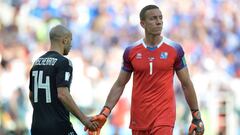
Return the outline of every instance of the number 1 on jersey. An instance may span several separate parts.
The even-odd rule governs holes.
[[[149,74],[152,75],[153,71],[153,62],[151,62],[149,63],[150,69],[150,70]]]

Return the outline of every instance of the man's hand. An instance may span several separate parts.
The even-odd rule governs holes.
[[[88,128],[90,130],[94,131],[98,130],[99,125],[98,122],[94,121],[92,121],[92,118],[88,117],[83,121],[83,123],[87,129]]]
[[[96,130],[98,131],[92,131],[92,130],[87,128],[86,126],[84,129],[86,132],[87,130],[88,135],[100,135],[100,131],[102,127],[105,123],[107,119],[107,117],[101,114],[95,116],[90,120],[93,122],[98,122],[99,126],[100,127]]]
[[[100,113],[101,114],[99,114],[95,116],[91,119],[92,122],[96,122],[98,123],[98,127],[97,131],[93,131],[90,129],[86,127],[83,129],[88,132],[88,135],[100,135],[100,131],[103,126],[105,123],[107,119],[107,118],[109,115],[111,111],[108,107],[105,106]]]
[[[102,129],[99,128],[95,131],[90,130],[85,127],[84,130],[85,131],[87,131],[88,135],[100,135],[100,130]]]
[[[98,122],[99,126],[99,128],[103,128],[102,127],[105,123],[107,119],[107,118],[109,115],[111,111],[108,107],[105,106],[100,113],[100,114],[97,115],[93,117],[91,121],[93,121]]]
[[[193,135],[194,131],[196,135],[203,135],[204,133],[204,125],[201,119],[201,118],[199,110],[195,110],[197,111],[192,111],[192,113],[193,119],[191,124],[189,128],[189,135]]]

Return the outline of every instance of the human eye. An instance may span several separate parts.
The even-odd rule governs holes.
[[[154,20],[154,17],[152,16],[148,18],[150,19],[148,20]]]

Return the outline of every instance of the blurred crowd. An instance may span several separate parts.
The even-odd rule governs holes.
[[[32,107],[28,98],[28,88],[29,70],[34,60],[49,49],[49,40],[48,35],[49,29],[57,24],[61,23],[65,25],[72,31],[73,35],[72,50],[67,57],[71,59],[73,63],[73,79],[71,89],[71,93],[78,105],[84,113],[90,116],[99,113],[106,100],[108,93],[116,78],[121,68],[123,50],[130,44],[143,36],[142,29],[139,24],[139,13],[142,7],[148,4],[155,4],[159,6],[163,14],[164,27],[163,30],[163,35],[171,39],[180,43],[184,49],[190,74],[195,87],[203,119],[206,128],[205,135],[240,135],[240,92],[238,92],[240,85],[240,7],[240,0],[115,0],[0,0],[0,102],[0,135],[28,135],[31,124]],[[102,130],[102,134],[107,135],[127,135],[132,133],[128,127],[129,123],[129,112],[131,97],[131,80],[127,85],[121,99],[114,109],[106,124]],[[179,82],[175,78],[175,90],[177,102],[177,119],[174,131],[174,135],[184,135],[187,133],[191,118],[189,109],[183,96]],[[80,135],[84,134],[83,127],[73,116],[71,120],[76,130]]]

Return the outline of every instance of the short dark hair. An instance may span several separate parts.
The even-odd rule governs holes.
[[[148,5],[146,6],[141,10],[140,15],[140,20],[144,20],[145,18],[145,14],[147,10],[154,9],[159,9],[159,7],[155,5]]]
[[[50,30],[49,34],[50,40],[60,40],[58,39],[62,38],[67,35],[71,33],[69,29],[64,26],[60,24],[58,25],[57,25]]]

